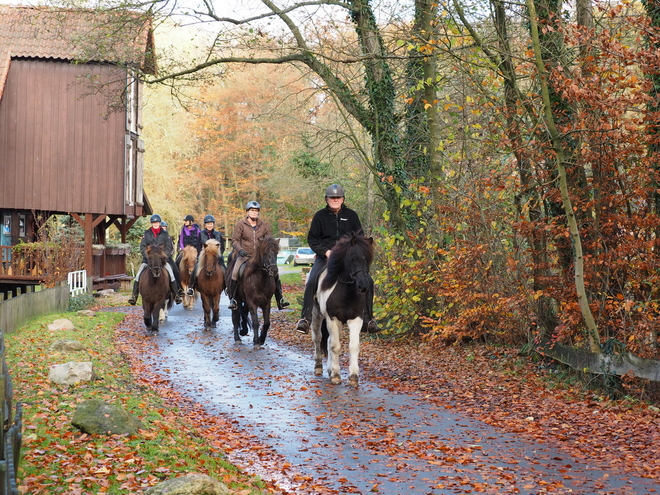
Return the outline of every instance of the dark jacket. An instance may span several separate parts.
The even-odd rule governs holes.
[[[225,242],[222,235],[219,231],[213,230],[210,232],[205,229],[202,229],[200,239],[201,247],[205,244],[207,240],[212,239],[216,239],[220,244],[220,254],[224,254]]]
[[[148,261],[146,253],[146,247],[159,244],[168,258],[172,256],[174,251],[174,247],[172,239],[168,232],[161,228],[157,236],[154,232],[153,229],[149,228],[145,232],[141,240],[140,247],[140,251],[142,255],[142,262],[147,263]]]
[[[350,233],[356,233],[363,234],[361,223],[357,213],[343,204],[338,213],[333,213],[328,206],[317,212],[314,216],[311,223],[307,238],[310,248],[320,257],[325,259],[326,251],[332,249],[338,240],[344,235]]]
[[[199,254],[201,250],[202,243],[201,242],[201,232],[200,227],[196,224],[192,224],[189,228],[189,232],[186,232],[186,226],[182,227],[179,235],[179,239],[178,246],[179,250],[183,250],[187,246],[192,246],[196,248]]]

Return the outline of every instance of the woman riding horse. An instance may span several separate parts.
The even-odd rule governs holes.
[[[227,281],[227,294],[230,299],[229,309],[233,310],[237,310],[237,304],[235,298],[238,282],[238,277],[240,268],[246,260],[252,256],[258,243],[264,239],[271,236],[269,225],[259,218],[261,205],[256,201],[249,201],[245,206],[246,216],[235,225],[231,241],[233,250],[233,269]],[[283,298],[281,282],[277,274],[274,279],[276,283],[275,294],[278,309],[282,309],[290,305]]]
[[[209,239],[214,239],[219,242],[219,252],[218,263],[224,269],[226,268],[223,255],[225,246],[225,243],[221,232],[216,230],[215,229],[215,217],[209,214],[204,217],[204,224],[205,228],[200,232],[200,251]],[[186,294],[193,297],[196,280],[197,266],[196,266],[192,276]]]
[[[308,244],[317,256],[312,268],[308,275],[304,295],[301,317],[295,330],[306,335],[309,331],[318,279],[320,273],[326,265],[332,248],[346,234],[357,234],[363,231],[360,220],[356,212],[345,205],[345,196],[343,186],[336,184],[327,187],[325,197],[326,207],[318,211],[313,217],[308,234]],[[367,292],[367,298],[364,318],[365,326],[363,330],[373,334],[381,331],[373,317],[373,285]]]
[[[174,248],[172,240],[170,236],[165,230],[161,228],[161,219],[160,215],[155,214],[150,218],[151,227],[145,231],[140,244],[140,249],[142,256],[142,263],[135,277],[132,294],[128,301],[132,305],[136,304],[139,291],[139,277],[143,270],[147,268],[148,259],[146,249],[150,246],[156,245],[160,246],[163,252],[167,257],[167,262],[165,266],[170,278],[170,286],[171,290],[175,296],[175,302],[179,305],[182,301],[182,292],[178,276],[178,269],[173,266],[172,256]]]

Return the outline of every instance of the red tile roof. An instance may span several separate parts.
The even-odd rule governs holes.
[[[49,7],[4,6],[0,4],[0,99],[3,91],[11,59],[21,57],[55,59],[86,62],[104,62],[125,63],[138,66],[147,72],[155,73],[155,66],[154,40],[150,22],[137,15],[83,10],[58,9]]]

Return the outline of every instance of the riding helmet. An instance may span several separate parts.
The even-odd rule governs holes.
[[[327,187],[325,196],[328,197],[335,198],[339,197],[343,197],[345,196],[343,187],[337,184],[333,184]]]
[[[256,201],[249,201],[246,205],[245,210],[247,211],[251,209],[255,209],[260,210],[260,204]]]
[[[166,221],[161,221],[161,227],[166,228],[168,227],[168,225]]]
[[[184,221],[187,221],[194,222],[194,217],[191,215],[186,215],[184,219]]]
[[[153,215],[152,215],[150,219],[150,223],[159,222],[163,221],[162,220],[160,216],[161,215],[155,214]]]
[[[210,222],[215,223],[215,219],[213,215],[206,215],[204,218],[204,222],[205,224]]]

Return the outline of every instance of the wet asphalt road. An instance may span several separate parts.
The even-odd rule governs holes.
[[[654,484],[647,480],[614,473],[588,464],[588,460],[576,459],[546,445],[539,445],[458,414],[455,410],[436,407],[410,396],[393,393],[363,379],[357,391],[345,385],[332,386],[326,376],[314,377],[312,351],[302,354],[268,339],[265,346],[258,350],[252,348],[252,335],[243,338],[244,345],[234,344],[227,301],[223,295],[218,329],[203,332],[201,303],[197,300],[194,312],[175,306],[157,336],[153,336],[162,354],[150,364],[180,392],[202,404],[209,413],[225,415],[272,447],[292,465],[292,469],[339,493],[424,494],[489,493],[515,493],[638,494],[655,493]],[[241,457],[231,459],[241,466]]]

